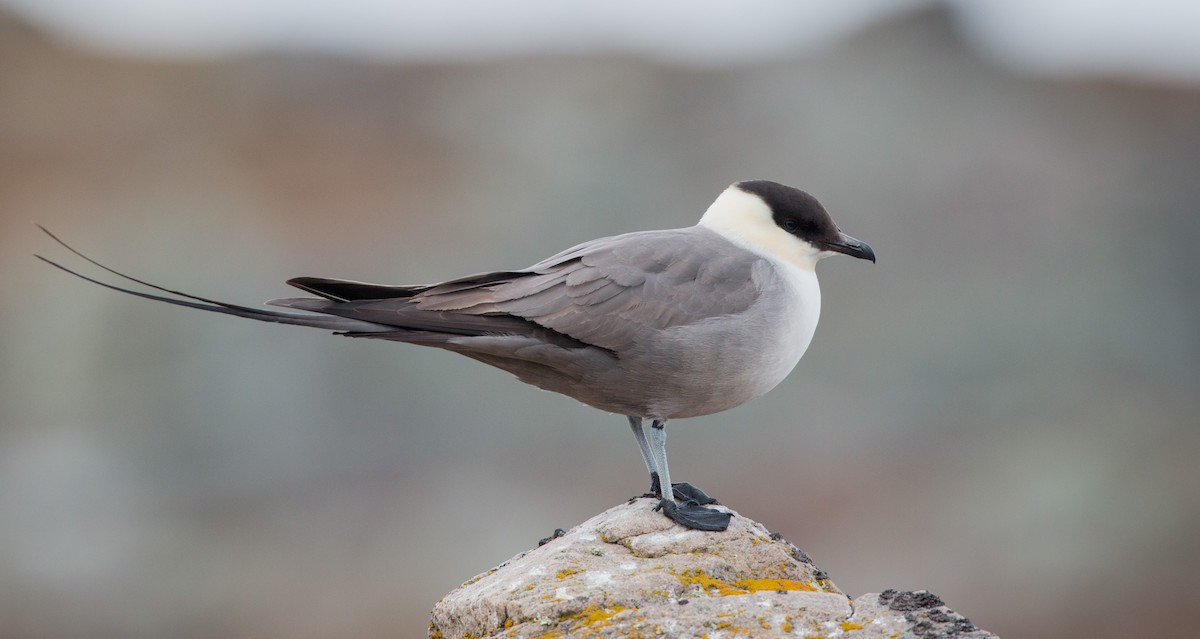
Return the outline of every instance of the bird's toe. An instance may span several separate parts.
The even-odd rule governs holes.
[[[663,498],[657,508],[662,510],[663,514],[675,522],[691,529],[706,531],[725,531],[728,527],[732,513],[725,512],[703,507],[694,501],[689,500],[679,504]]]
[[[700,505],[720,504],[717,500],[713,498],[697,487],[685,482],[672,483],[673,491],[676,499],[684,502],[689,501],[693,501]]]

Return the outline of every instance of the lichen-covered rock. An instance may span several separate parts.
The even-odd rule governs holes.
[[[728,530],[720,533],[687,530],[652,510],[656,500],[636,499],[607,511],[465,583],[435,604],[430,624],[430,637],[441,639],[592,637],[847,637],[991,637],[930,594],[887,591],[850,600],[798,549],[749,519],[735,515]]]

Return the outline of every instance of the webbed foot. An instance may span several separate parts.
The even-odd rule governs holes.
[[[719,504],[717,500],[711,497],[700,489],[686,482],[672,483],[674,494],[677,500],[684,501],[693,501],[700,505]]]
[[[717,500],[711,497],[700,489],[686,482],[672,483],[673,492],[676,499],[682,501],[686,501],[691,500],[700,505],[719,504]],[[660,479],[657,473],[652,473],[651,476],[652,481],[650,491],[643,495],[645,497],[662,497]]]
[[[662,499],[656,508],[673,521],[691,529],[707,531],[725,531],[728,527],[732,513],[724,512],[702,506],[693,500],[688,500],[678,504],[666,499]]]

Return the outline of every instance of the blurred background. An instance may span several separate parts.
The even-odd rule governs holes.
[[[1006,636],[1172,636],[1195,604],[1200,524],[1200,259],[1200,4],[1173,2],[855,0],[829,3],[758,0],[714,8],[685,3],[440,2],[150,2],[146,0],[1,0],[0,13],[0,636],[11,638],[423,637],[432,603],[463,581],[645,489],[644,467],[624,420],[518,383],[504,373],[446,353],[221,317],[125,297],[73,279],[32,258],[35,252],[80,265],[31,224],[42,223],[102,262],[165,285],[242,304],[292,294],[282,281],[302,274],[408,284],[530,264],[577,241],[629,231],[690,225],[729,182],[771,178],[815,193],[845,230],[877,248],[879,264],[834,258],[820,264],[825,313],[807,357],[774,393],[728,413],[671,423],[672,470],[805,549],[845,592],[929,588],[981,626]]]

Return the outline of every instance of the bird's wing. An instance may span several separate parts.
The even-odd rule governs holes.
[[[480,315],[506,315],[522,318],[590,345],[618,352],[649,331],[656,331],[744,311],[758,299],[766,262],[702,227],[635,233],[595,240],[568,249],[525,270],[465,278],[430,287],[408,298],[421,310]]]

